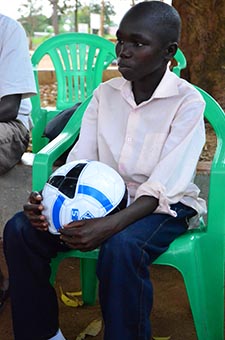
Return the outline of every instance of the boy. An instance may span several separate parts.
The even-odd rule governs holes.
[[[149,320],[153,299],[152,283],[149,279],[149,265],[164,251],[175,238],[186,231],[192,219],[205,212],[205,204],[198,196],[198,188],[191,182],[205,139],[203,114],[205,105],[200,95],[192,86],[169,71],[168,64],[176,52],[180,34],[180,18],[176,10],[167,4],[157,1],[138,3],[126,13],[121,22],[117,34],[117,52],[119,69],[123,77],[101,84],[95,92],[92,100],[84,115],[79,141],[69,155],[68,161],[81,158],[101,160],[111,166],[121,174],[127,184],[133,204],[118,213],[102,218],[74,222],[64,227],[59,238],[48,233],[48,223],[42,214],[41,195],[36,193],[31,194],[29,203],[24,206],[24,212],[16,215],[7,223],[4,234],[5,244],[5,252],[9,268],[14,330],[16,340],[65,339],[58,327],[57,299],[54,290],[49,283],[50,270],[49,261],[59,250],[78,249],[85,251],[100,247],[97,273],[99,280],[99,296],[105,327],[104,340],[132,340],[151,339],[151,329]],[[20,296],[22,290],[26,291],[29,301]]]

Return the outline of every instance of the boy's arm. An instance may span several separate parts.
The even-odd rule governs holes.
[[[152,213],[156,209],[158,204],[158,200],[151,196],[141,196],[129,206],[117,213],[101,218],[92,219],[73,222],[68,225],[64,226],[64,228],[60,230],[61,234],[60,239],[64,241],[66,245],[73,249],[78,249],[82,251],[87,251],[92,250],[98,247],[107,239],[120,231],[124,229],[129,225],[142,218]]]
[[[170,205],[183,200],[186,193],[188,197],[192,198],[196,202],[197,189],[193,184],[193,179],[201,152],[205,142],[204,112],[205,104],[202,100],[193,100],[193,101],[179,110],[174,120],[169,134],[160,155],[160,157],[149,178],[138,187],[135,198],[136,199],[141,196],[146,195],[157,197],[159,201],[157,212],[162,213],[167,213],[176,216],[176,213],[170,209]]]
[[[84,114],[82,121],[81,128],[78,141],[75,145],[71,150],[67,158],[66,162],[70,162],[79,159],[85,159],[98,160],[98,155],[97,128],[98,122],[98,99],[96,95],[98,89],[94,91],[93,96]]]

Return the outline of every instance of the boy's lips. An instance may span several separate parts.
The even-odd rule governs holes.
[[[131,66],[125,63],[119,62],[118,65],[119,69],[131,69]]]
[[[123,68],[130,68],[132,67],[128,64],[124,62],[119,58],[118,57],[117,63],[118,67],[122,69]]]

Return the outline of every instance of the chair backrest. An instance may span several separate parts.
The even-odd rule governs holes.
[[[52,62],[56,74],[57,88],[56,108],[59,110],[63,110],[72,106],[78,102],[82,102],[89,96],[102,80],[103,70],[116,58],[115,47],[113,43],[103,38],[93,34],[81,33],[74,32],[70,33],[60,34],[50,38],[43,42],[34,52],[31,59],[33,65],[36,70],[38,65],[44,56],[48,55]],[[38,74],[35,72],[37,86],[38,88]]]
[[[74,32],[62,34],[52,37],[43,42],[34,52],[31,59],[34,68],[34,72],[38,94],[31,98],[32,104],[32,118],[34,125],[32,132],[32,150],[35,154],[48,143],[48,138],[43,138],[42,136],[47,123],[61,111],[72,107],[76,103],[84,101],[102,81],[103,72],[112,62],[116,58],[115,47],[113,43],[103,38],[93,34],[79,33]],[[57,89],[56,103],[54,107],[43,107],[39,87],[38,71],[38,66],[41,60],[46,56],[50,59],[53,65],[56,77]]]
[[[172,69],[172,71],[178,76],[180,76],[181,70],[186,68],[187,64],[186,58],[185,57],[182,51],[178,48],[176,53],[174,57],[175,62],[176,60],[176,64]]]
[[[201,93],[206,103],[204,115],[214,129],[217,139],[217,145],[211,168],[210,175],[208,202],[207,232],[212,233],[217,233],[225,235],[225,114],[223,110],[216,100],[210,95],[206,92],[200,88],[196,86],[197,90]]]

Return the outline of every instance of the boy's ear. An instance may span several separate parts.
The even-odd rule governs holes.
[[[172,42],[174,43],[170,43],[167,48],[166,51],[165,57],[168,61],[172,59],[176,53],[178,48],[178,46],[177,42]]]

